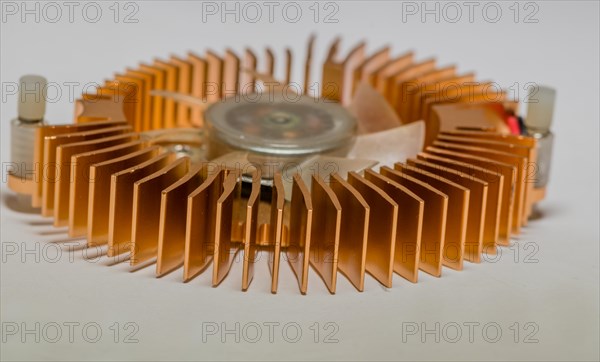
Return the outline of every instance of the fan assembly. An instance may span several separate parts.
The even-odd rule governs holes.
[[[108,256],[128,260],[133,267],[156,263],[156,277],[181,269],[184,282],[212,267],[212,285],[218,286],[228,274],[238,252],[243,252],[241,289],[248,289],[259,253],[268,253],[272,293],[277,292],[280,265],[286,260],[296,276],[301,293],[307,293],[309,265],[318,273],[331,293],[335,293],[338,270],[361,292],[366,272],[386,287],[392,287],[393,272],[416,284],[419,270],[440,278],[443,267],[461,270],[464,262],[480,263],[483,253],[496,254],[496,246],[506,246],[534,214],[534,205],[545,197],[553,138],[550,128],[555,93],[551,88],[536,87],[535,102],[529,102],[526,118],[518,117],[518,104],[492,82],[477,82],[473,74],[457,74],[456,67],[437,67],[435,60],[416,61],[413,52],[393,57],[389,48],[367,55],[365,43],[357,44],[344,58],[339,58],[339,39],[332,44],[323,63],[318,95],[312,86],[314,39],[310,39],[303,65],[303,83],[291,82],[292,54],[287,49],[282,78],[275,73],[275,54],[269,49],[261,60],[248,48],[242,58],[230,49],[221,56],[211,51],[144,63],[115,75],[92,94],[84,94],[77,100],[73,124],[51,125],[43,123],[44,103],[20,96],[19,118],[12,123],[12,168],[8,176],[9,188],[25,197],[57,226],[68,226],[69,237],[87,239],[87,247],[104,247]],[[21,85],[43,85],[43,77],[25,76]]]

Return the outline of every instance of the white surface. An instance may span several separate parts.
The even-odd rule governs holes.
[[[460,71],[476,70],[479,80],[494,80],[504,87],[531,82],[550,85],[557,89],[554,129],[556,140],[548,198],[540,205],[545,218],[531,222],[497,262],[467,263],[462,273],[445,269],[441,280],[422,274],[416,286],[394,275],[394,287],[387,291],[368,275],[364,293],[359,293],[339,274],[337,295],[331,295],[311,269],[308,295],[300,296],[288,264],[282,264],[279,293],[271,296],[266,261],[262,259],[249,292],[240,292],[241,263],[236,263],[228,278],[216,289],[210,288],[209,272],[186,284],[180,283],[181,269],[157,281],[150,267],[131,274],[125,264],[109,267],[105,257],[95,262],[83,260],[84,251],[62,252],[55,263],[57,242],[66,238],[64,230],[52,228],[49,219],[10,210],[15,200],[2,183],[1,235],[2,243],[1,286],[2,360],[127,360],[270,359],[499,360],[598,360],[599,320],[599,235],[598,148],[599,52],[598,2],[538,2],[537,24],[514,23],[509,2],[499,2],[504,14],[498,23],[487,23],[477,11],[472,24],[465,15],[457,24],[427,18],[425,24],[411,16],[403,23],[401,2],[339,2],[338,24],[313,23],[310,2],[299,3],[305,12],[299,23],[285,23],[278,12],[273,22],[256,23],[210,20],[203,24],[201,2],[138,1],[137,24],[113,23],[112,2],[99,2],[104,15],[96,24],[82,21],[80,2],[71,24],[66,13],[55,23],[7,17],[1,24],[1,78],[3,86],[25,74],[40,74],[58,86],[63,95],[46,107],[50,123],[71,122],[73,109],[68,82],[78,82],[74,94],[79,94],[86,82],[98,82],[118,70],[158,57],[211,48],[221,51],[228,46],[239,51],[247,44],[258,50],[269,43],[282,60],[284,46],[290,46],[301,60],[309,31],[319,34],[315,58],[320,60],[334,35],[343,35],[343,51],[360,39],[368,40],[370,51],[389,43],[397,54],[413,48],[421,60],[436,55],[440,64],[458,64]],[[271,344],[266,326],[257,344],[244,341],[254,336],[253,323],[299,323],[303,336],[298,343],[286,343],[278,326]],[[2,163],[9,161],[9,120],[16,115],[16,96],[7,96],[3,88],[1,135]],[[202,325],[208,321],[248,327],[239,344],[231,334],[224,343],[219,336],[202,337]],[[418,334],[403,341],[402,323],[434,328],[436,322],[447,329],[438,344],[431,334],[423,344]],[[9,336],[5,329],[15,325],[31,329],[38,321],[46,330],[39,343],[21,331]],[[95,321],[104,332],[99,343],[89,343],[82,338],[81,325]],[[482,336],[481,325],[497,322],[503,332],[500,342],[490,344]],[[137,343],[123,344],[125,322],[138,325]],[[323,343],[326,322],[337,324],[336,343]],[[536,343],[522,343],[528,321],[537,324]],[[463,337],[456,344],[444,341],[455,336],[454,322],[462,326]],[[60,324],[63,335],[56,344],[44,341],[55,336],[54,323]],[[69,343],[67,322],[78,322],[73,343]],[[120,322],[120,343],[114,343],[110,326]],[[465,323],[479,322],[471,344]],[[520,342],[515,344],[510,326],[520,322]],[[311,324],[320,323],[320,343],[314,343]],[[525,263],[527,255],[535,252],[536,263]],[[300,80],[301,70],[297,62],[294,74]],[[6,252],[12,246],[19,248],[16,255]],[[27,255],[24,248],[40,250]],[[521,19],[527,13],[521,6]]]

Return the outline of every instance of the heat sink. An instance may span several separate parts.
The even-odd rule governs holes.
[[[105,247],[108,257],[127,256],[132,267],[156,262],[156,277],[177,271],[185,282],[212,267],[212,285],[218,286],[228,274],[238,252],[243,253],[242,291],[250,286],[259,251],[268,253],[272,292],[276,294],[283,255],[296,276],[300,292],[307,293],[309,266],[320,275],[328,290],[334,294],[339,270],[359,291],[363,291],[366,272],[389,289],[395,273],[416,284],[419,270],[440,278],[444,267],[462,271],[464,261],[480,264],[483,254],[495,254],[498,246],[509,246],[511,235],[518,235],[533,213],[534,204],[544,197],[545,187],[536,187],[537,138],[511,132],[505,121],[516,118],[519,105],[491,82],[477,82],[473,74],[458,74],[454,66],[438,67],[434,59],[416,62],[413,52],[393,57],[389,47],[367,55],[365,43],[358,44],[344,58],[339,57],[340,40],[334,41],[323,64],[319,98],[310,95],[314,40],[310,38],[302,84],[291,83],[292,53],[286,50],[283,81],[274,73],[275,53],[267,48],[263,60],[248,48],[241,57],[229,49],[222,56],[212,51],[144,63],[119,73],[99,87],[96,94],[85,94],[77,101],[74,124],[44,126],[37,129],[34,144],[35,176],[27,181],[9,176],[9,186],[15,191],[31,195],[33,207],[40,207],[42,216],[53,218],[55,226],[68,226],[68,236],[86,238],[88,247]],[[363,166],[293,173],[281,165],[269,170],[255,162],[249,167],[232,167],[232,160],[249,161],[243,145],[254,130],[245,124],[239,145],[213,146],[215,121],[209,118],[211,106],[233,102],[234,107],[247,102],[230,100],[253,96],[272,82],[274,91],[293,99],[312,97],[317,113],[291,119],[271,119],[275,122],[295,122],[285,134],[289,141],[312,125],[305,120],[320,116],[328,103],[344,109],[358,119],[357,134],[370,135],[401,125],[423,122],[422,145],[406,158],[377,169]],[[317,150],[311,155],[332,161],[345,156]],[[401,145],[406,139],[388,139],[384,142]],[[325,132],[318,129],[307,139]],[[276,155],[279,163],[290,159]]]

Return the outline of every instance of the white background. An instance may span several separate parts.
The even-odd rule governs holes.
[[[9,120],[16,115],[16,96],[6,94],[4,87],[27,73],[39,73],[58,86],[62,94],[46,110],[50,123],[71,123],[73,111],[67,82],[76,82],[75,91],[80,93],[84,84],[101,81],[115,72],[142,61],[210,48],[222,52],[227,46],[239,52],[247,45],[260,52],[268,44],[282,60],[285,46],[294,49],[296,78],[299,82],[306,40],[311,32],[318,34],[316,60],[320,62],[328,45],[336,35],[343,36],[343,52],[360,40],[367,40],[371,52],[389,43],[397,55],[411,48],[421,60],[436,55],[440,65],[457,64],[461,72],[476,71],[479,80],[493,80],[507,88],[516,83],[522,99],[527,81],[554,86],[558,91],[553,130],[556,138],[548,197],[540,206],[545,217],[530,223],[496,262],[466,263],[462,273],[445,269],[440,280],[422,273],[416,286],[395,275],[393,289],[385,289],[367,275],[365,292],[359,294],[341,274],[336,294],[332,296],[311,269],[308,295],[300,296],[288,264],[282,264],[278,295],[270,295],[267,262],[262,259],[249,292],[241,293],[241,263],[237,263],[220,287],[212,289],[207,272],[187,284],[181,283],[181,269],[157,281],[153,267],[130,273],[126,264],[108,266],[108,259],[85,260],[83,251],[68,253],[65,249],[55,262],[57,248],[66,238],[65,229],[54,229],[49,219],[13,210],[14,198],[2,182],[1,236],[2,242],[1,286],[2,360],[125,360],[270,359],[499,360],[598,360],[599,320],[598,245],[599,195],[598,191],[599,7],[596,1],[538,1],[537,23],[524,23],[525,15],[535,9],[519,3],[520,15],[515,23],[513,2],[496,2],[503,12],[496,24],[486,20],[481,11],[485,4],[477,1],[472,23],[462,2],[462,16],[455,24],[449,21],[457,15],[449,7],[437,23],[433,14],[421,21],[419,14],[404,18],[402,2],[338,1],[337,23],[324,23],[325,5],[321,3],[320,22],[314,23],[311,2],[298,2],[303,11],[300,21],[291,24],[282,17],[280,3],[270,24],[265,4],[258,2],[264,12],[258,23],[210,15],[204,22],[201,1],[136,1],[138,23],[123,23],[126,10],[120,3],[119,23],[114,23],[113,1],[97,2],[104,12],[97,23],[87,22],[80,11],[85,3],[77,2],[72,24],[61,1],[62,18],[51,24],[56,14],[49,7],[37,23],[31,14],[24,20],[3,10],[1,29],[1,71],[2,91],[1,151],[3,164],[10,160]],[[202,329],[212,322],[231,330],[240,322],[240,343],[231,335],[203,336]],[[82,335],[83,324],[98,323],[103,337],[96,343],[87,342]],[[138,343],[123,343],[126,322],[136,323]],[[294,337],[294,328],[282,336],[282,326],[297,322],[303,334],[296,344],[285,340]],[[338,328],[333,338],[337,343],[324,343],[328,321]],[[495,329],[482,333],[485,324],[500,327],[503,336],[494,344]],[[54,322],[60,325],[63,335],[56,344],[45,341],[55,336]],[[40,342],[22,330],[34,328],[40,322]],[[253,322],[263,326],[259,342],[249,343],[256,331]],[[265,323],[278,322],[271,344]],[[66,323],[79,323],[70,344]],[[439,343],[434,334],[421,334],[423,328],[434,329],[439,322]],[[117,322],[121,331],[116,344],[110,326]],[[522,343],[536,325],[535,343]],[[421,331],[414,336],[402,332],[416,324]],[[16,323],[21,330],[14,336],[4,332]],[[462,337],[455,343],[448,342],[456,336],[456,325],[461,326]],[[318,344],[314,342],[314,331],[309,327],[319,322]],[[468,323],[478,323],[470,343]],[[19,247],[16,255],[7,255],[7,245]],[[518,344],[514,340],[513,323],[519,323]],[[27,255],[25,247],[39,250]],[[92,328],[85,337],[95,337]],[[487,17],[496,17],[492,8]]]

